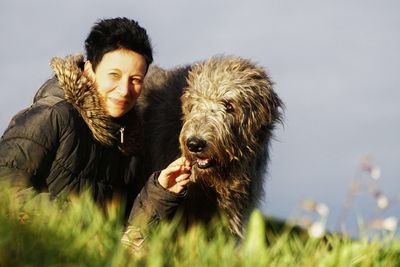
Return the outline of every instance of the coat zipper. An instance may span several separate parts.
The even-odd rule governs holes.
[[[120,131],[120,143],[123,144],[124,142],[124,135],[125,127],[121,127],[119,131]]]

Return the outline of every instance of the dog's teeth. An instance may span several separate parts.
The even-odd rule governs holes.
[[[197,159],[197,163],[200,165],[204,165],[203,166],[207,164],[208,164],[209,160],[210,159]]]

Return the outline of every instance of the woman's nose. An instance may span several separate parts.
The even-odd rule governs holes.
[[[119,91],[121,95],[125,96],[129,94],[131,87],[130,89],[131,85],[131,82],[130,84],[129,80],[121,79],[118,86],[118,91]]]

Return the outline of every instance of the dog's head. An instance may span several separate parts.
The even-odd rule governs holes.
[[[270,139],[275,123],[281,120],[281,114],[282,102],[273,90],[271,81],[263,68],[245,59],[237,57],[213,57],[207,61],[194,65],[188,75],[188,85],[181,98],[183,107],[183,125],[180,135],[180,145],[182,154],[194,163],[194,168],[200,172],[219,172],[233,164],[239,165],[248,164],[249,160],[254,159],[260,151],[261,147],[266,145]]]

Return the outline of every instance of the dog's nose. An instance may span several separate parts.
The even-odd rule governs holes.
[[[200,152],[206,147],[207,143],[205,140],[197,137],[191,137],[187,139],[186,144],[189,150],[189,151],[194,152]]]

